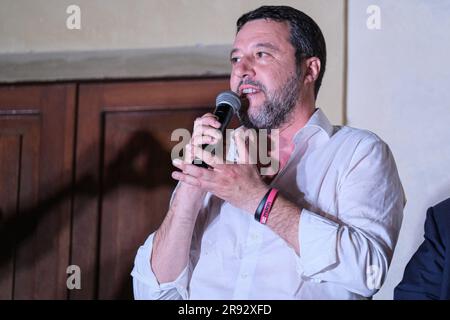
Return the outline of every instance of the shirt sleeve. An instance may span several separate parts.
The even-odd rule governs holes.
[[[202,208],[200,210],[194,227],[190,250],[189,260],[187,264],[176,280],[166,283],[159,283],[151,267],[151,257],[155,232],[150,235],[142,246],[139,248],[135,258],[133,271],[132,269],[134,298],[137,300],[187,300],[189,297],[189,285],[192,272],[199,258],[200,244],[205,227],[207,223],[207,219],[212,217],[211,212],[213,207],[216,213],[221,202],[214,198],[210,192],[205,197]],[[172,194],[169,204],[170,207],[176,191],[179,185],[178,183]]]
[[[377,292],[385,278],[397,240],[402,220],[405,202],[404,193],[393,157],[387,145],[378,138],[371,136],[360,141],[353,154],[350,163],[339,184],[336,192],[337,210],[336,219],[304,209],[301,213],[298,238],[300,250],[299,262],[302,270],[302,276],[317,282],[326,281],[341,285],[350,291],[366,297],[370,297]]]
[[[172,282],[159,284],[151,268],[151,255],[155,233],[152,233],[145,242],[138,250],[135,260],[134,268],[131,274],[133,278],[133,284],[134,296],[136,300],[176,300],[187,299],[188,274],[188,266],[186,266],[176,280]]]

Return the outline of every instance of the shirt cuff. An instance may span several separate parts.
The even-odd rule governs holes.
[[[339,224],[323,217],[310,211],[303,209],[300,216],[299,223],[299,231],[298,238],[300,251],[300,255],[298,263],[299,271],[302,276],[311,277],[327,269],[338,262],[337,251],[337,239],[339,227]],[[320,280],[318,276],[316,280]]]
[[[174,288],[183,299],[187,299],[188,273],[188,267],[187,265],[177,278],[177,279],[171,282],[163,283],[159,283],[151,267],[151,255],[155,233],[152,233],[145,242],[144,245],[139,248],[135,260],[135,264],[131,274],[134,279],[135,286],[134,290],[136,299],[150,299],[154,300],[159,299],[164,299],[165,296],[171,296],[173,300]]]

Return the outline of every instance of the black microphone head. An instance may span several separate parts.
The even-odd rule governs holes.
[[[241,106],[241,102],[239,97],[235,92],[231,91],[224,91],[219,94],[216,99],[216,106],[218,106],[221,104],[227,104],[231,106],[236,114],[239,110]]]

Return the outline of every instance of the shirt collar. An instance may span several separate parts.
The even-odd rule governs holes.
[[[312,134],[318,131],[326,135],[329,140],[333,134],[334,129],[333,127],[328,119],[321,109],[317,108],[313,115],[310,118],[303,128],[300,129],[294,136],[293,141],[297,143],[302,135],[310,133]],[[318,130],[312,130],[316,128]]]

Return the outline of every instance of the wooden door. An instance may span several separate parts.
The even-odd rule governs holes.
[[[80,266],[82,277],[82,290],[72,290],[69,295],[73,299],[132,299],[132,283],[130,274],[137,249],[145,240],[147,236],[159,226],[167,211],[169,198],[176,183],[169,176],[173,169],[170,156],[172,147],[179,141],[171,141],[171,133],[177,128],[185,128],[191,131],[194,119],[213,109],[216,95],[229,87],[227,79],[211,79],[207,80],[183,80],[96,84],[85,84],[80,86],[76,151],[76,188],[74,208],[71,263]]]
[[[67,299],[66,270],[69,262],[71,219],[72,171],[76,85],[66,84],[49,85],[0,86],[0,299]]]

